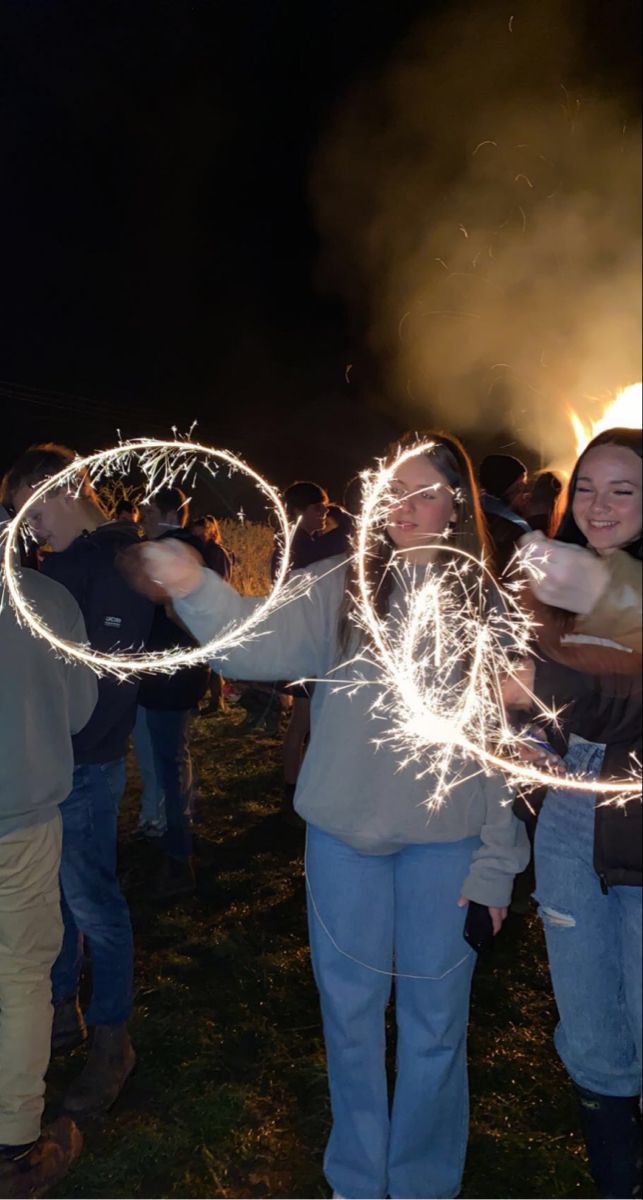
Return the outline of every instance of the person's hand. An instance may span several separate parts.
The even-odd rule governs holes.
[[[502,925],[508,914],[508,908],[504,907],[488,906],[488,910],[491,918],[494,936],[500,932]],[[458,903],[458,907],[465,908],[469,902],[464,896],[460,896]]]
[[[150,541],[130,548],[121,558],[121,567],[131,586],[157,603],[183,598],[199,587],[203,577],[203,559],[195,548],[175,538],[169,538],[159,542]]]
[[[541,532],[537,531],[523,536],[519,542],[519,559],[523,567],[531,590],[538,600],[545,604],[579,614],[586,614],[592,611],[608,585],[610,576],[607,566],[596,554],[585,548],[548,539]]]
[[[513,666],[512,673],[505,675],[501,682],[501,695],[505,708],[514,709],[530,709],[533,705],[533,692],[535,681],[535,661],[530,658],[526,658]]]

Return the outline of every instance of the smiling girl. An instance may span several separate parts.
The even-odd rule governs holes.
[[[602,1197],[641,1196],[640,1125],[642,1000],[641,805],[635,798],[622,807],[603,804],[592,794],[556,789],[547,793],[538,822],[535,845],[536,893],[545,930],[551,974],[560,1019],[555,1036],[556,1047],[576,1089],[591,1168]],[[541,660],[526,681],[547,704],[553,703],[561,713],[560,727],[550,738],[561,738],[567,771],[586,777],[624,777],[641,761],[641,633],[642,481],[641,430],[613,429],[594,439],[579,459],[570,481],[565,512],[543,563],[543,576],[531,585],[538,599],[554,607],[544,614],[541,644],[556,661]]]
[[[271,615],[264,636],[228,654],[225,671],[236,678],[311,678],[329,681],[314,690],[311,741],[298,783],[295,806],[307,824],[306,873],[311,955],[321,1001],[333,1119],[324,1165],[329,1184],[341,1197],[455,1197],[459,1192],[467,1142],[468,1112],[466,1045],[469,997],[475,955],[463,939],[464,909],[471,900],[488,909],[496,933],[505,918],[514,875],[527,864],[527,837],[507,806],[502,781],[473,771],[451,791],[448,802],[429,816],[425,805],[433,782],[401,767],[390,747],[373,745],[377,729],[370,710],[379,684],[376,665],[365,660],[346,666],[360,650],[360,637],[352,621],[352,567],[339,557],[313,568],[311,591]],[[412,572],[440,571],[445,540],[480,557],[485,542],[469,458],[455,438],[431,435],[432,449],[404,462],[395,475],[390,508],[376,534],[367,563],[380,620],[399,621],[406,601],[399,570],[400,556]],[[239,595],[174,544],[142,549],[149,579],[160,580],[183,622],[204,643],[259,602]],[[385,1014],[395,977],[397,1069],[393,1104],[389,1110],[385,1053]],[[338,690],[332,687],[340,663],[342,679],[367,684]]]

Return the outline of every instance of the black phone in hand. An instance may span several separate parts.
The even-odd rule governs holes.
[[[478,954],[485,953],[491,950],[494,944],[494,936],[492,919],[488,907],[469,900],[463,934],[466,941]]]

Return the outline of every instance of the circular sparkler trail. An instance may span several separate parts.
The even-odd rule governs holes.
[[[515,731],[508,721],[502,696],[502,677],[516,678],[518,662],[526,656],[535,627],[510,590],[501,590],[484,563],[445,540],[434,543],[442,558],[437,570],[428,569],[420,584],[407,572],[406,612],[399,624],[381,620],[376,611],[367,567],[373,536],[381,536],[387,513],[399,500],[391,496],[391,486],[400,468],[411,459],[431,452],[434,443],[426,440],[398,453],[392,462],[363,476],[363,504],[356,537],[357,592],[356,619],[372,649],[365,653],[376,661],[383,690],[373,707],[374,715],[388,715],[388,732],[381,740],[391,744],[406,766],[413,765],[420,776],[431,774],[435,791],[427,803],[429,808],[439,807],[462,776],[463,760],[476,761],[482,771],[500,771],[509,783],[531,787],[566,788],[590,794],[600,793],[618,803],[641,794],[640,779],[598,780],[558,774],[523,761],[517,756],[521,746],[533,746],[528,737]],[[555,723],[557,715],[532,697],[539,716]],[[404,583],[403,569],[397,576]]]
[[[5,586],[18,617],[64,656],[84,663],[97,672],[122,678],[148,672],[165,672],[225,656],[226,651],[254,638],[272,611],[315,584],[306,576],[293,588],[287,583],[289,555],[293,532],[277,490],[236,455],[191,441],[139,438],[76,460],[34,489],[32,496],[6,529],[4,555]],[[132,649],[105,654],[85,645],[67,642],[50,629],[23,596],[14,566],[20,530],[35,505],[53,491],[87,477],[92,481],[118,473],[126,474],[134,462],[145,478],[147,500],[161,488],[185,480],[199,460],[247,475],[271,503],[279,523],[284,547],[273,591],[244,619],[201,647],[152,653]],[[606,802],[622,803],[640,793],[640,781],[634,778],[604,781],[563,776],[519,760],[517,750],[530,742],[508,724],[502,697],[502,677],[516,677],[516,663],[527,654],[534,627],[510,590],[498,588],[484,562],[442,540],[439,570],[428,569],[419,584],[401,566],[397,577],[406,584],[406,609],[398,622],[382,621],[376,612],[367,567],[373,537],[381,536],[388,510],[400,500],[391,496],[391,485],[398,470],[410,459],[429,453],[434,443],[422,442],[399,453],[391,463],[363,476],[363,506],[357,525],[355,554],[357,573],[356,621],[365,636],[365,648],[355,657],[376,661],[379,696],[373,706],[374,715],[385,717],[388,731],[382,739],[399,754],[403,766],[413,765],[420,776],[431,776],[433,793],[426,803],[429,808],[438,807],[462,778],[462,768],[501,772],[508,783],[532,787],[565,788],[606,797]],[[556,715],[533,699],[542,717],[555,721]],[[391,569],[404,560],[398,554]]]
[[[4,554],[4,576],[7,593],[19,619],[27,624],[33,633],[47,641],[66,658],[83,662],[99,674],[110,674],[122,679],[130,675],[153,672],[170,673],[180,668],[224,656],[228,649],[252,638],[267,616],[285,601],[290,547],[293,533],[279,494],[260,474],[231,452],[210,447],[188,440],[166,440],[138,438],[73,461],[70,465],[36,487],[27,502],[6,528]],[[232,472],[240,472],[251,480],[270,502],[277,517],[283,541],[283,550],[273,589],[263,602],[250,613],[247,619],[228,629],[205,645],[191,649],[179,648],[165,652],[146,652],[132,649],[105,653],[94,650],[91,646],[68,642],[51,630],[22,594],[15,566],[20,529],[28,520],[30,510],[55,490],[65,487],[72,493],[79,488],[78,480],[87,477],[93,482],[114,474],[126,474],[134,462],[146,479],[146,499],[150,500],[159,489],[185,480],[199,460],[203,460],[211,471],[213,462]]]

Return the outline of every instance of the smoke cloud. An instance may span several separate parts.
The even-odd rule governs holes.
[[[483,5],[453,12],[442,22],[420,25],[381,75],[345,97],[319,149],[313,171],[312,192],[323,248],[321,270],[324,286],[340,290],[359,320],[366,323],[369,339],[383,367],[392,403],[414,420],[441,424],[459,432],[504,430],[551,463],[569,460],[575,446],[567,406],[592,420],[615,391],[641,378],[641,185],[640,132],[615,99],[580,86],[579,33],[564,2],[541,0],[530,5]]]

